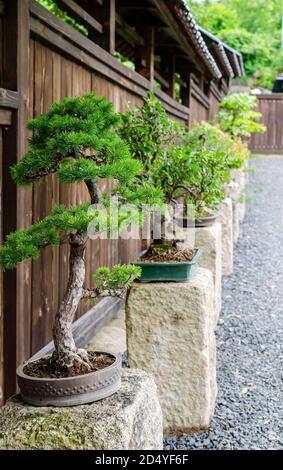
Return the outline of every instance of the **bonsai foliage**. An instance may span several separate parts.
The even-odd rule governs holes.
[[[171,204],[176,202],[176,198],[184,192],[185,185],[185,181],[187,174],[187,157],[184,150],[183,141],[186,132],[186,128],[178,123],[170,119],[165,111],[152,93],[148,93],[148,96],[144,100],[144,104],[122,115],[122,124],[120,128],[120,136],[126,141],[135,160],[142,162],[143,166],[143,172],[142,177],[148,181],[149,187],[159,189],[163,203]],[[164,228],[164,224],[165,218],[163,213],[162,219],[163,225],[161,239],[165,243]]]
[[[226,132],[234,138],[240,137],[243,138],[248,138],[253,133],[261,133],[266,130],[265,126],[257,122],[261,117],[261,113],[254,111],[256,104],[256,97],[252,96],[247,93],[233,93],[224,98],[224,99],[220,105],[221,110],[217,116],[221,129]]]
[[[100,268],[94,276],[94,286],[91,290],[84,287],[85,275],[85,246],[88,239],[88,227],[91,222],[93,232],[102,230],[98,223],[100,212],[104,214],[104,210],[98,206],[91,210],[89,205],[98,204],[110,197],[102,194],[99,188],[99,177],[114,179],[117,183],[113,190],[119,203],[128,200],[141,203],[152,203],[160,200],[160,191],[148,186],[139,175],[143,172],[142,162],[131,158],[127,144],[118,137],[117,130],[121,118],[113,112],[112,105],[103,98],[91,93],[79,98],[67,98],[61,102],[53,104],[47,113],[30,121],[28,127],[32,132],[29,150],[18,164],[12,167],[11,171],[14,181],[22,186],[38,182],[51,173],[55,173],[61,181],[66,183],[85,182],[89,195],[89,201],[78,206],[68,207],[61,205],[53,207],[52,213],[28,228],[8,235],[4,244],[0,248],[0,265],[3,270],[16,267],[17,263],[30,258],[37,258],[42,247],[66,243],[70,244],[69,278],[65,294],[56,314],[53,330],[55,350],[52,359],[62,366],[77,372],[89,370],[90,366],[87,351],[76,348],[72,334],[72,322],[80,300],[85,297],[95,298],[101,295],[123,295],[133,280],[140,275],[139,269],[129,266],[117,265],[111,270]],[[123,215],[117,218],[122,225],[126,222]]]
[[[130,152],[135,159],[143,162],[145,170],[149,171],[151,164],[163,156],[171,146],[181,140],[185,132],[185,128],[176,122],[171,120],[153,94],[149,92],[147,97],[144,98],[144,104],[122,115],[122,124],[119,131],[121,138],[126,141],[129,146]]]
[[[229,138],[224,138],[223,134],[218,128],[204,122],[192,128],[188,135],[187,139],[186,151],[188,163],[187,164],[187,183],[189,190],[186,199],[187,203],[195,205],[195,214],[197,218],[204,215],[208,212],[217,210],[224,197],[223,188],[223,184],[231,179],[229,170],[231,167],[233,159],[233,155],[231,151],[231,142]]]

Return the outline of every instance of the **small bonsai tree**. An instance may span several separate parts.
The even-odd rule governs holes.
[[[254,111],[256,107],[256,97],[248,94],[249,93],[232,93],[224,98],[220,106],[221,111],[217,114],[217,120],[219,123],[222,130],[227,133],[233,138],[239,138],[246,139],[250,137],[252,133],[261,133],[265,132],[266,128],[265,126],[257,122],[261,117],[261,113]]]
[[[144,104],[122,115],[122,123],[119,131],[120,135],[129,146],[132,156],[143,164],[143,175],[154,188],[159,188],[163,197],[163,202],[167,204],[175,204],[180,196],[188,191],[186,187],[187,167],[187,157],[184,151],[183,140],[187,132],[186,127],[170,119],[165,111],[153,94],[149,92],[147,97],[144,98]],[[161,215],[161,240],[153,240],[156,244],[163,243],[169,243],[165,236],[165,215]],[[163,210],[160,205],[159,209]]]
[[[121,115],[122,121],[119,131],[120,136],[128,145],[133,158],[143,163],[145,171],[150,173],[151,165],[165,154],[172,145],[177,145],[181,143],[182,139],[186,132],[185,127],[170,119],[162,106],[151,92],[149,92],[142,105]]]
[[[0,264],[2,269],[16,268],[17,263],[30,258],[36,259],[40,253],[40,248],[50,245],[56,246],[66,242],[70,245],[69,268],[69,277],[65,294],[56,314],[53,329],[55,351],[52,358],[60,367],[75,370],[75,373],[86,372],[91,368],[87,351],[76,347],[72,333],[72,322],[79,303],[82,298],[96,298],[100,295],[123,295],[133,279],[139,276],[139,268],[125,265],[117,265],[111,271],[106,268],[99,268],[94,277],[95,284],[93,289],[84,288],[85,274],[85,248],[88,237],[88,225],[99,215],[100,209],[89,210],[90,205],[99,204],[103,196],[99,188],[99,177],[118,180],[118,184],[113,190],[124,202],[127,198],[133,203],[144,201],[150,203],[154,202],[160,195],[138,176],[142,173],[142,163],[131,158],[127,145],[118,136],[116,130],[119,124],[119,116],[113,112],[112,105],[103,98],[91,93],[80,98],[67,98],[53,105],[46,114],[38,117],[29,122],[28,127],[32,132],[29,150],[19,163],[11,168],[13,180],[20,185],[27,185],[38,182],[51,173],[56,173],[59,179],[66,183],[84,182],[88,190],[89,202],[77,206],[67,207],[60,205],[53,208],[52,213],[28,228],[8,235],[4,244],[0,248]],[[122,193],[126,187],[127,194]]]
[[[238,158],[233,151],[233,143],[230,138],[226,135],[218,128],[206,122],[202,123],[193,127],[186,138],[187,168],[187,183],[189,190],[186,199],[187,203],[193,204],[195,208],[195,214],[196,218],[207,215],[207,213],[218,210],[220,204],[224,197],[223,186],[225,182],[229,182],[231,178],[229,170],[239,164]]]

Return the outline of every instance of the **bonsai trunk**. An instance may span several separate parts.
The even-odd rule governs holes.
[[[71,236],[69,241],[70,245],[69,270],[69,277],[66,292],[59,308],[56,314],[53,329],[53,337],[55,350],[54,359],[59,362],[62,366],[73,367],[77,367],[84,372],[90,369],[90,365],[86,349],[78,349],[75,344],[72,332],[72,326],[74,317],[80,301],[83,295],[83,287],[85,279],[85,246],[88,239],[87,232],[82,232]],[[100,202],[101,198],[101,194],[97,180],[84,180],[90,196],[91,204],[96,204]]]
[[[55,349],[54,358],[63,366],[71,367],[77,366],[85,368],[89,368],[88,356],[86,351],[81,349],[77,349],[73,338],[72,329],[72,325],[75,313],[77,309],[82,296],[84,280],[85,280],[85,262],[84,257],[87,234],[77,234],[71,237],[70,244],[69,271],[69,278],[65,294],[60,306],[56,314],[53,329],[53,337]]]

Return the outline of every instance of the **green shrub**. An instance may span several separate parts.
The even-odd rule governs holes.
[[[170,119],[162,106],[150,91],[144,99],[144,104],[121,115],[122,119],[122,123],[119,131],[120,135],[126,142],[133,157],[142,162],[147,170],[153,162],[163,156],[168,150],[171,144],[175,144],[181,140],[186,131],[185,127]]]
[[[252,96],[247,93],[234,93],[225,97],[220,106],[221,111],[216,116],[222,130],[230,135],[234,138],[240,137],[241,138],[247,138],[254,133],[261,133],[266,130],[265,126],[257,122],[261,117],[261,113],[254,111],[256,107],[256,97]]]
[[[231,140],[226,136],[224,136],[220,129],[208,123],[204,122],[192,128],[188,135],[186,140],[187,168],[187,179],[186,183],[189,189],[189,192],[186,198],[186,202],[194,205],[196,218],[217,210],[224,197],[223,188],[223,183],[230,181],[230,169],[232,164],[233,156],[231,145]]]

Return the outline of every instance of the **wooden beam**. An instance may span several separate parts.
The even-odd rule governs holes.
[[[0,125],[5,125],[3,126],[10,125],[11,125],[12,119],[12,115],[11,111],[7,109],[2,109],[0,106]]]
[[[0,0],[0,16],[4,16],[5,12],[5,7],[4,0]]]
[[[103,6],[99,7],[92,8],[93,14],[103,26],[103,33],[100,37],[96,37],[97,43],[104,49],[112,55],[114,55],[115,51],[115,39],[116,17],[115,19],[116,13],[116,4],[115,0],[103,0]]]
[[[175,55],[174,55],[172,50],[168,49],[166,56],[165,54],[161,56],[161,64],[160,64],[162,76],[163,75],[167,81],[169,86],[166,90],[166,93],[174,99],[175,99],[175,86],[176,60]]]
[[[192,96],[201,104],[207,109],[211,108],[210,107],[210,101],[209,99],[198,86],[197,83],[196,85],[192,79],[191,84],[191,96]]]
[[[190,82],[190,74],[187,75],[182,77],[181,76],[180,83],[181,86],[180,91],[180,95],[181,101],[184,106],[190,107],[190,95],[191,91]]]
[[[2,88],[0,88],[0,106],[12,109],[16,109],[18,108],[19,100],[19,93],[14,91],[9,90]]]
[[[103,28],[102,24],[98,22],[95,18],[88,13],[73,0],[56,0],[57,5],[64,11],[65,11],[73,18],[78,22],[84,24],[88,28],[90,28],[97,32],[101,34],[103,33]]]
[[[157,80],[163,88],[167,89],[165,90],[169,89],[169,82],[165,79],[161,73],[159,73],[155,68],[154,72],[154,76],[155,80]]]
[[[140,46],[145,46],[145,42],[143,37],[138,34],[117,12],[115,16],[116,18],[116,27],[117,33],[134,47],[135,45]]]
[[[138,30],[139,34],[144,38],[145,43],[145,47],[136,46],[136,55],[135,59],[136,71],[149,80],[150,83],[153,84],[154,78],[154,28],[146,26],[146,27],[142,28]]]

